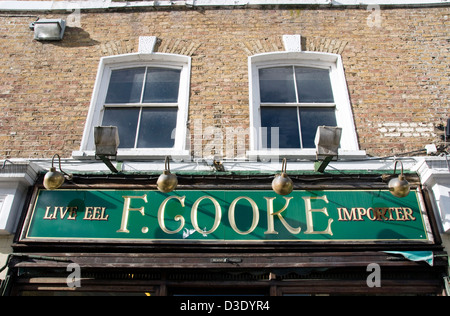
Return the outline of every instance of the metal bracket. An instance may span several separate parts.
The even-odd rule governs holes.
[[[318,172],[323,173],[328,165],[332,160],[335,157],[333,156],[328,156],[322,161],[316,161],[314,164],[314,168],[315,172]]]
[[[113,173],[119,173],[119,171],[114,166],[111,162],[111,161],[107,156],[103,155],[96,155],[97,158],[98,156]]]

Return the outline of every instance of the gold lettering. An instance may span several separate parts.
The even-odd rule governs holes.
[[[45,214],[43,218],[43,219],[48,220],[52,220],[56,219],[56,212],[57,208],[55,207],[53,214],[49,214],[51,207],[52,206],[48,206],[47,205]]]
[[[67,213],[69,213],[69,215],[67,218],[69,220],[75,220],[77,215],[77,207],[72,207],[54,206],[52,212],[51,211],[52,207],[47,205],[45,214],[43,218],[43,219],[48,220],[53,220],[57,219],[58,212],[59,214],[59,218],[63,221],[66,217]]]
[[[397,220],[398,221],[404,221],[406,220],[404,214],[402,213],[402,209],[401,207],[397,207],[395,208],[394,209],[396,214]]]
[[[356,208],[357,214],[358,212],[358,217],[357,221],[364,221],[364,218],[363,220],[362,216],[366,216],[367,214],[367,212],[365,208]]]
[[[377,219],[377,212],[372,208],[368,208],[367,211],[367,217],[372,221],[378,220]]]
[[[76,220],[77,215],[77,211],[78,207],[69,207],[69,217],[66,219],[71,220]]]
[[[213,233],[219,226],[221,221],[222,215],[221,207],[217,201],[213,198],[209,196],[204,196],[197,199],[192,208],[191,215],[191,221],[194,228],[198,233],[206,235]],[[207,231],[201,230],[199,226],[198,225],[198,221],[197,217],[198,209],[199,204],[206,199],[208,199],[213,202],[215,209],[215,219],[214,224],[211,230]]]
[[[339,218],[337,219],[340,221],[364,221],[364,217],[366,217],[372,221],[415,221],[416,219],[413,214],[414,211],[410,208],[400,207],[393,207],[389,208],[385,207],[377,208],[371,208],[366,209],[361,207],[352,208],[350,212],[347,208],[337,208]]]
[[[67,206],[63,212],[64,207],[59,207],[60,219],[64,219],[66,214],[68,210]]]
[[[110,215],[106,215],[106,218],[105,215],[106,208],[104,207],[100,208],[102,209],[101,215],[99,220],[106,221],[108,220],[109,216]]]
[[[265,200],[266,198],[267,204],[268,226],[268,227],[267,231],[263,234],[277,234],[279,233],[275,231],[274,226],[274,216],[277,216],[287,230],[292,234],[299,234],[301,231],[301,227],[295,228],[294,228],[288,224],[281,214],[283,212],[288,208],[290,201],[293,197],[282,197],[286,200],[285,205],[282,209],[276,212],[274,212],[273,206],[273,202],[276,198],[274,197],[270,198],[264,197]]]
[[[328,226],[326,230],[318,232],[314,231],[314,226],[312,213],[315,212],[319,212],[324,214],[328,217],[330,216],[329,215],[326,207],[325,207],[321,209],[312,209],[311,202],[311,200],[322,200],[326,203],[330,203],[329,202],[327,198],[325,194],[324,196],[320,197],[303,197],[305,204],[306,217],[307,225],[307,230],[304,234],[327,234],[331,236],[333,235],[331,228],[331,224],[332,224],[334,220],[329,218],[328,222]]]
[[[99,210],[101,210],[101,208],[99,207],[94,207],[93,209],[92,220],[100,220],[100,218],[101,214]]]
[[[85,210],[85,215],[83,219],[83,220],[102,221],[107,221],[109,217],[109,215],[105,215],[106,208],[104,207],[86,207]],[[70,217],[67,219],[71,219]]]
[[[185,221],[184,217],[180,215],[176,215],[174,219],[176,220],[174,221],[181,221],[181,223],[178,229],[174,231],[171,231],[166,228],[164,220],[164,216],[165,208],[170,199],[177,199],[180,203],[182,207],[185,207],[185,196],[181,197],[175,196],[170,196],[164,200],[160,206],[158,212],[158,222],[160,227],[165,233],[170,234],[175,234],[181,231],[185,225]]]
[[[350,212],[349,212],[347,208],[338,208],[339,218],[338,220],[341,221],[352,221],[356,220],[356,208],[352,208]]]
[[[417,219],[412,215],[413,211],[411,208],[403,208],[403,209],[405,216],[405,220],[408,220],[414,221]],[[408,218],[409,216],[409,219]]]
[[[130,232],[127,228],[129,216],[129,212],[132,211],[136,211],[140,212],[143,217],[145,215],[144,211],[144,207],[136,208],[130,208],[131,200],[134,199],[140,199],[147,203],[147,194],[146,194],[142,196],[123,196],[124,200],[124,204],[122,217],[121,226],[119,230],[116,232],[121,233],[128,233]]]
[[[387,208],[387,210],[386,210],[389,214],[389,221],[393,221],[394,220],[393,216],[393,212],[392,212],[394,208]]]
[[[92,220],[92,216],[91,209],[92,211],[93,207],[86,207],[85,210],[85,215],[83,219],[84,220]]]
[[[385,213],[386,215],[388,209],[386,208],[376,208],[375,210],[376,212],[377,220],[381,220],[386,221],[384,220],[388,220],[390,219],[385,216]]]
[[[230,204],[229,211],[228,213],[230,225],[236,233],[240,234],[241,235],[245,235],[249,234],[253,232],[257,226],[259,222],[259,210],[257,204],[250,198],[248,197],[242,196],[237,198]],[[235,210],[236,204],[242,199],[243,199],[247,200],[250,204],[252,208],[253,217],[252,224],[249,230],[245,232],[242,231],[238,229],[236,224],[235,217]]]

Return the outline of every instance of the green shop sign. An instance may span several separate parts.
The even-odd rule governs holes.
[[[203,241],[210,242],[230,241],[261,242],[297,242],[316,241],[321,242],[358,241],[362,242],[379,241],[429,241],[423,211],[417,192],[412,192],[405,198],[396,198],[386,190],[345,191],[337,190],[311,191],[295,191],[286,197],[280,196],[272,191],[178,191],[166,194],[157,191],[135,190],[131,191],[113,190],[66,190],[50,191],[40,190],[23,234],[24,240],[54,240],[113,241],[124,240],[148,242],[162,241],[195,242]]]

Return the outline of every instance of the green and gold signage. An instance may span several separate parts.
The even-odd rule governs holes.
[[[280,196],[272,191],[178,191],[167,194],[158,191],[138,190],[66,190],[50,191],[40,190],[23,234],[24,240],[113,241],[124,240],[148,242],[163,241],[192,242],[204,241],[211,242],[276,242],[283,241],[300,243],[309,241],[328,242],[357,241],[361,242],[380,241],[414,241],[425,242],[429,241],[422,207],[417,192],[412,192],[405,198],[396,198],[386,190],[345,191],[337,190],[311,191],[295,191],[286,197]]]

